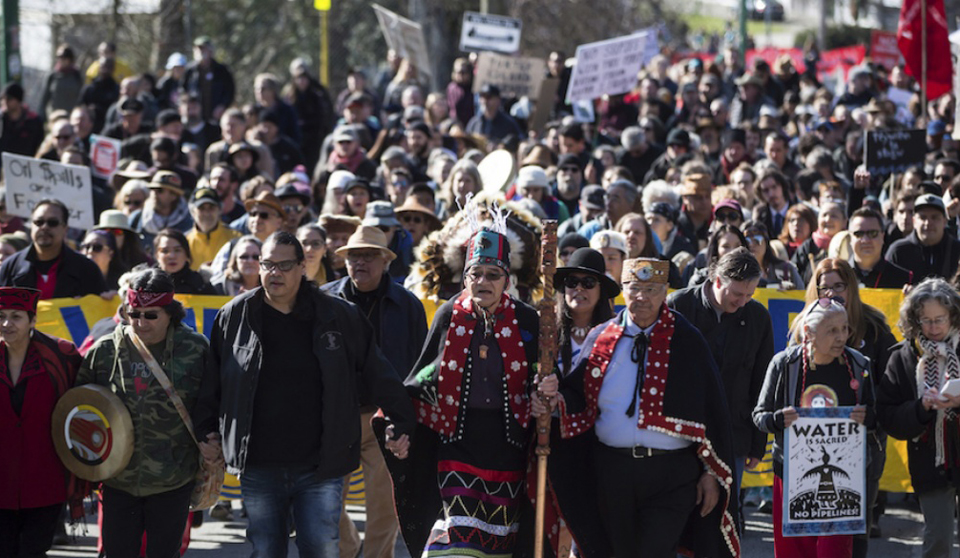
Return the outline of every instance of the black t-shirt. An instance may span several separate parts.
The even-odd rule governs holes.
[[[807,407],[821,406],[826,407],[851,406],[857,405],[856,391],[852,389],[850,371],[842,358],[837,359],[826,365],[811,366],[807,372],[805,385],[802,370],[798,378],[798,394],[800,401],[798,406]],[[814,404],[803,404],[804,390],[809,391]]]
[[[247,463],[256,466],[276,466],[317,464],[322,430],[322,382],[320,364],[313,352],[313,320],[298,318],[295,313],[284,314],[264,303],[262,317],[262,362],[253,407]]]

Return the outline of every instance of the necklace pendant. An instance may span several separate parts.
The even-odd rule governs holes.
[[[484,360],[487,358],[488,351],[488,347],[485,345],[481,345],[479,348],[479,357]]]
[[[855,379],[851,379],[849,384],[852,390],[856,391],[858,390],[860,386],[860,382],[859,381]]]

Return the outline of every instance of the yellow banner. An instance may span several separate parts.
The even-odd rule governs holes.
[[[59,299],[40,301],[37,328],[46,333],[72,341],[79,346],[97,321],[113,316],[119,303],[119,297],[108,301],[94,295],[78,299]],[[776,352],[786,348],[790,323],[803,307],[804,292],[800,291],[783,292],[770,289],[757,289],[754,299],[768,307],[773,325]],[[231,297],[186,295],[176,295],[187,309],[186,324],[209,337],[218,310]],[[889,439],[887,447],[887,458],[880,489],[895,492],[912,492],[907,466],[905,442]],[[896,325],[902,294],[899,290],[874,289],[860,289],[862,301],[878,309],[885,315],[894,335],[902,339]],[[772,485],[772,460],[769,441],[768,450],[761,465],[756,470],[744,472],[743,487]],[[423,304],[429,324],[442,302],[425,300]],[[621,295],[614,301],[618,311],[625,306]]]

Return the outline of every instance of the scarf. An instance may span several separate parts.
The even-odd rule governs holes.
[[[917,338],[922,354],[917,367],[917,391],[920,396],[929,388],[934,388],[939,391],[946,380],[960,378],[960,359],[957,354],[957,346],[960,339],[960,331],[952,328],[944,341],[932,341],[921,335]],[[945,440],[947,421],[958,422],[957,411],[951,410],[938,410],[935,425],[936,466],[946,465],[945,452]]]
[[[354,174],[365,158],[364,150],[358,149],[353,156],[348,158],[340,156],[335,150],[331,152],[328,158],[328,162],[327,167],[331,172],[337,169],[341,165]]]
[[[142,211],[141,218],[141,227],[144,232],[155,235],[165,228],[174,226],[190,216],[188,206],[184,199],[181,196],[176,206],[168,216],[163,216],[156,213],[154,204],[152,198],[147,200]]]
[[[828,249],[831,241],[833,238],[822,233],[818,230],[815,230],[812,235],[813,240],[818,249],[822,251]]]

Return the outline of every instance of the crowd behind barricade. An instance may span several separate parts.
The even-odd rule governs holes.
[[[62,45],[36,107],[27,107],[19,83],[0,90],[0,151],[90,167],[91,134],[121,140],[120,165],[109,179],[93,179],[96,227],[76,230],[62,201],[45,198],[26,219],[0,212],[0,557],[43,556],[63,528],[65,501],[74,520],[83,515],[80,499],[98,487],[102,551],[107,558],[177,556],[190,538],[188,512],[198,469],[220,466],[241,478],[247,533],[257,556],[284,556],[292,527],[302,556],[358,556],[362,540],[342,504],[350,474],[362,462],[366,487],[365,557],[391,557],[399,534],[413,555],[528,555],[534,538],[527,463],[536,416],[553,415],[549,520],[565,520],[548,538],[570,532],[578,556],[675,556],[679,546],[699,556],[739,555],[744,501],[773,511],[778,556],[863,557],[879,531],[883,498],[878,493],[887,436],[908,441],[910,472],[924,517],[924,557],[947,556],[954,536],[953,514],[960,478],[960,397],[939,390],[960,375],[960,146],[953,138],[954,100],[950,93],[925,106],[904,68],[861,63],[835,92],[819,83],[814,64],[799,74],[788,57],[744,66],[731,46],[709,62],[654,57],[642,70],[632,91],[595,100],[595,122],[577,121],[560,85],[544,129],[532,129],[529,103],[503,97],[496,83],[474,89],[474,57],[456,59],[446,89],[430,92],[415,65],[392,52],[376,77],[353,67],[342,91],[322,86],[303,58],[291,61],[288,76],[260,73],[252,83],[236,83],[208,37],[196,39],[192,59],[173,53],[161,78],[129,68],[113,43],[100,44],[97,61],[84,71],[72,46]],[[868,531],[862,535],[783,537],[783,435],[812,389],[831,406],[853,406],[852,419],[870,429],[867,469]],[[50,439],[51,409],[69,388],[87,383],[107,386],[131,413],[135,429],[133,456],[122,471],[96,487],[65,471]],[[38,299],[120,295],[118,313],[96,324],[79,349],[34,330]],[[872,174],[864,165],[867,132],[914,128],[926,131],[926,159],[900,174]],[[549,289],[540,267],[540,238],[547,219],[558,221],[557,339],[542,340],[535,306]],[[805,307],[792,326],[790,347],[775,355],[770,314],[752,298],[757,287],[806,291]],[[174,293],[229,296],[207,339],[190,330]],[[899,289],[906,294],[898,324],[905,340],[898,345],[883,315],[860,300],[863,288]],[[741,494],[740,476],[763,458],[768,433],[774,436],[773,494]],[[556,374],[537,377],[538,341],[557,344]],[[548,75],[569,83],[567,57],[558,50],[549,57]],[[252,87],[253,103],[238,105],[238,88]],[[230,519],[230,505],[218,504],[211,516]],[[892,100],[894,89],[913,96],[903,107]],[[625,309],[615,314],[612,301],[623,293]]]

